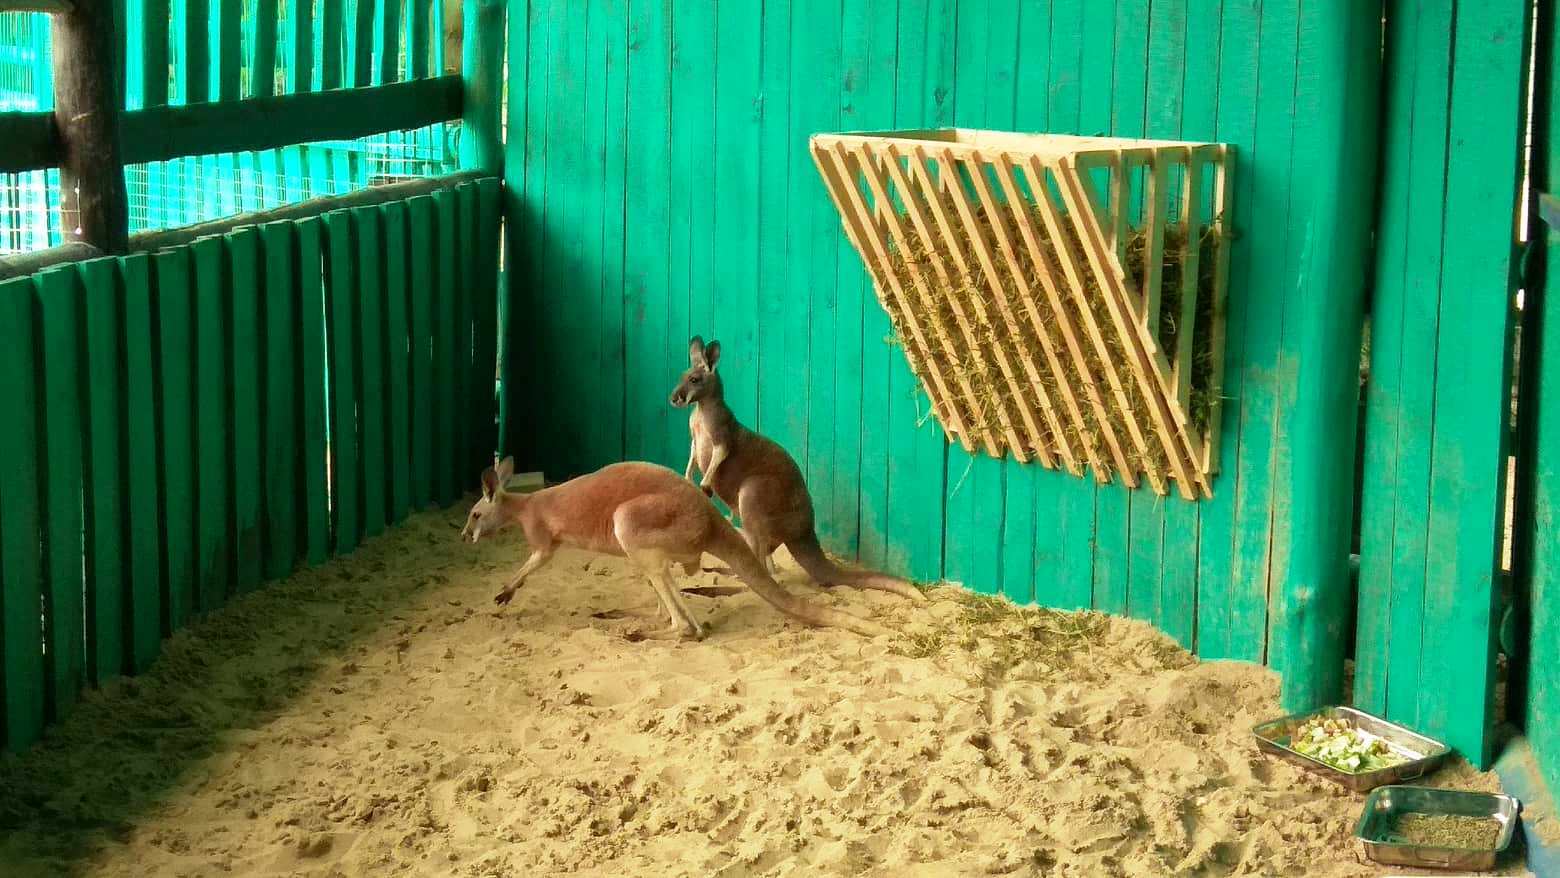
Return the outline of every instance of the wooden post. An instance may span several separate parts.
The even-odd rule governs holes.
[[[114,4],[109,0],[82,0],[71,9],[54,15],[52,60],[55,89],[55,114],[62,152],[62,189],[61,208],[67,237],[93,245],[107,254],[126,253],[128,238],[128,204],[120,146],[117,72],[120,61],[115,39]]]
[[[1291,465],[1288,472],[1291,530],[1283,545],[1275,546],[1271,663],[1282,676],[1282,699],[1285,709],[1301,710],[1340,703],[1350,610],[1350,557],[1358,381],[1364,294],[1375,202],[1376,145],[1372,120],[1377,119],[1381,9],[1379,1],[1323,0],[1314,11],[1316,27],[1307,29],[1314,69],[1338,72],[1317,85],[1314,107],[1296,109],[1307,117],[1318,152],[1306,180],[1314,215],[1336,224],[1308,241],[1297,272],[1298,350],[1306,352],[1306,363],[1297,364],[1290,419]]]
[[[463,133],[461,140],[461,163],[463,168],[480,170],[493,174],[500,173],[504,164],[500,114],[502,94],[505,0],[469,0],[464,5],[463,34],[460,38],[464,92]]]

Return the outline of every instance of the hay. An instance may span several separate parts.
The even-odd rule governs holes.
[[[890,249],[891,267],[906,288],[909,315],[887,308],[897,338],[911,338],[909,318],[926,333],[935,370],[948,379],[949,400],[967,433],[976,440],[988,433],[1007,441],[1004,414],[1024,453],[1057,452],[1064,440],[1081,461],[1098,460],[1107,478],[1115,472],[1114,459],[1105,441],[1107,429],[1116,439],[1131,470],[1170,473],[1169,460],[1155,432],[1144,428],[1145,450],[1140,451],[1121,412],[1126,409],[1141,426],[1153,422],[1117,332],[1103,331],[1104,352],[1085,329],[1084,316],[1058,261],[1056,246],[1037,208],[1027,205],[1041,247],[1043,264],[1036,264],[1005,206],[1001,217],[1059,368],[1053,369],[997,241],[992,217],[978,202],[970,207],[992,253],[998,254],[1000,290],[994,289],[983,271],[975,242],[964,236],[962,223],[955,226],[957,254],[939,234],[929,248],[906,220],[909,247]],[[1193,357],[1189,422],[1196,438],[1205,435],[1214,401],[1212,336],[1216,242],[1209,229],[1203,227]],[[1182,230],[1167,225],[1163,262],[1159,344],[1172,355],[1180,329]],[[1103,295],[1091,273],[1083,272],[1089,314],[1102,329],[1115,326]],[[1138,230],[1129,241],[1126,268],[1134,289],[1142,289],[1145,236]],[[1063,316],[1074,328],[1085,366],[1081,373],[1060,329]],[[1047,419],[1025,363],[1032,364],[1055,415],[1055,424]],[[927,364],[907,345],[911,369],[924,384],[932,383]],[[1059,288],[1064,314],[1055,313],[1042,280],[1051,277]],[[1107,357],[1116,368],[1126,404],[1118,401],[1104,362]],[[1025,411],[1042,427],[1037,443],[1023,427]],[[1080,244],[1070,223],[1062,224],[1071,253],[1079,253]],[[953,357],[936,340],[935,326],[944,328],[954,347]],[[931,303],[923,301],[913,280],[919,273],[932,292]],[[1081,425],[1072,417],[1063,389],[1070,390],[1082,417]],[[998,352],[1006,356],[1017,382],[1009,382],[999,366]],[[1013,310],[1017,331],[1012,331],[1003,316],[1001,299]],[[1091,403],[1091,384],[1105,411],[1104,424]],[[970,271],[958,271],[960,258]],[[920,191],[910,195],[926,204]]]

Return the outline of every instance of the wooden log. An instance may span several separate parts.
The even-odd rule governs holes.
[[[287,95],[198,105],[153,107],[123,114],[124,160],[129,163],[160,161],[180,156],[265,150],[324,140],[347,140],[390,131],[419,128],[438,122],[462,118],[461,80],[458,76],[369,87]]]
[[[97,247],[81,242],[70,242],[56,247],[0,258],[0,280],[26,276],[36,273],[52,266],[95,259],[103,255]]]
[[[476,169],[495,174],[502,171],[503,151],[500,115],[503,85],[503,42],[505,22],[505,3],[501,0],[471,0],[465,4],[464,30],[468,37],[463,40],[464,59],[462,68],[464,133],[461,139],[461,163],[463,168]]]
[[[55,94],[55,122],[60,144],[62,217],[67,236],[91,244],[108,253],[126,253],[128,234],[128,204],[121,153],[116,76],[119,62],[112,3],[96,2],[54,16],[52,58]]]
[[[323,215],[336,210],[399,201],[427,194],[481,178],[483,174],[474,171],[366,188],[342,195],[316,198],[268,210],[244,214],[180,228],[138,234],[130,240],[130,250],[138,252],[152,252],[189,243],[201,237],[225,234],[241,227],[262,225],[272,221],[299,219]],[[0,277],[4,277],[6,262],[0,259]]]

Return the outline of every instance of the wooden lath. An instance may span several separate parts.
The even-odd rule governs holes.
[[[1173,488],[1188,500],[1211,495],[1210,475],[1217,463],[1228,256],[1231,154],[1227,145],[949,130],[816,135],[809,146],[851,243],[860,252],[909,359],[950,441],[1081,475],[1086,466],[1102,484],[1117,476],[1134,488],[1142,477],[1162,496]]]

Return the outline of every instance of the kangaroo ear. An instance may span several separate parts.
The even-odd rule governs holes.
[[[721,349],[720,343],[716,340],[711,340],[705,350],[704,356],[706,367],[713,371],[715,368],[720,355]]]
[[[488,467],[483,470],[481,477],[483,496],[484,500],[491,500],[495,495],[502,484],[502,481],[493,467]]]
[[[506,484],[514,472],[514,461],[512,457],[506,457],[497,464],[495,471],[500,485]]]
[[[689,343],[690,366],[697,366],[706,363],[706,358],[705,345],[701,336],[694,336]]]

